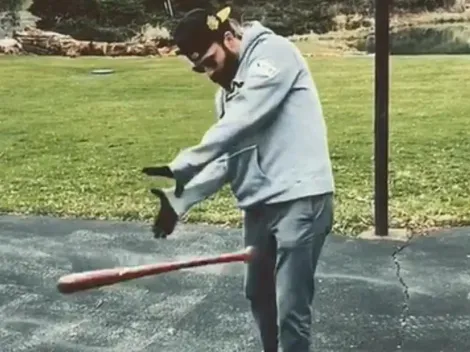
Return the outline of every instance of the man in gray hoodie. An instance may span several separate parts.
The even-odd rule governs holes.
[[[247,265],[245,288],[265,352],[276,352],[280,346],[283,352],[308,352],[311,345],[312,304],[314,295],[314,276],[318,260],[326,238],[332,229],[334,182],[327,141],[327,131],[318,94],[307,65],[299,50],[287,39],[277,35],[256,21],[240,31],[230,18],[230,8],[226,8],[215,14],[199,9],[189,12],[178,25],[174,33],[174,39],[182,55],[188,58],[195,72],[203,73],[220,86],[215,98],[217,120],[207,131],[198,145],[181,151],[168,165],[143,168],[146,175],[169,177],[175,180],[175,188],[161,190],[153,188],[152,192],[160,198],[161,206],[153,228],[156,237],[163,237],[172,233],[178,220],[194,205],[214,194],[225,184],[230,184],[239,208],[244,212],[244,245],[256,247],[256,258]]]

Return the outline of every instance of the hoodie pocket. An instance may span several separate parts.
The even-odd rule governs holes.
[[[262,170],[259,161],[258,149],[256,145],[252,146],[246,147],[230,155],[228,159],[228,173],[231,185],[232,191],[239,201],[246,203],[251,203],[256,201],[256,197],[262,188],[266,187],[269,182],[268,178]]]

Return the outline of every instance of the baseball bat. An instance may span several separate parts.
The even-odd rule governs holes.
[[[227,253],[215,256],[171,262],[141,265],[137,266],[94,270],[78,273],[69,274],[59,278],[57,285],[58,290],[64,294],[68,294],[114,284],[143,277],[176,271],[181,269],[216,264],[236,262],[246,262],[250,261],[254,253],[253,247],[249,247],[238,252]]]

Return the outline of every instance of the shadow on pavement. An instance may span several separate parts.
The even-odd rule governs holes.
[[[56,281],[61,275],[85,270],[145,264],[234,251],[242,248],[241,236],[238,230],[228,230],[199,226],[180,226],[174,235],[165,240],[154,240],[146,224],[55,219],[49,218],[2,216],[0,222],[0,351],[5,352],[73,352],[138,352],[238,352],[257,352],[261,351],[247,303],[243,296],[243,264],[225,264],[191,269],[135,280],[117,285],[70,295],[61,295],[56,289]],[[418,238],[401,248],[394,242],[376,242],[330,236],[318,268],[314,331],[315,335],[314,351],[331,352],[356,351],[464,352],[470,350],[470,230],[463,229],[425,238]]]

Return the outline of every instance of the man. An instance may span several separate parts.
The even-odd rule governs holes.
[[[256,21],[247,27],[240,34],[230,17],[230,8],[226,8],[215,15],[200,9],[191,11],[181,21],[174,32],[174,39],[181,53],[191,61],[193,70],[205,74],[221,87],[216,94],[217,122],[208,129],[199,144],[183,151],[168,165],[144,168],[146,175],[170,177],[176,181],[175,189],[151,190],[161,199],[161,208],[154,225],[155,236],[166,236],[172,232],[177,221],[194,205],[218,191],[224,184],[229,183],[239,206],[244,212],[244,240],[246,246],[255,246],[257,253],[255,259],[247,265],[245,288],[265,352],[278,352],[278,344],[284,352],[308,352],[311,344],[311,312],[314,293],[314,274],[325,239],[332,229],[334,183],[328,149],[326,128],[318,95],[307,65],[301,54],[289,40],[277,35]]]

